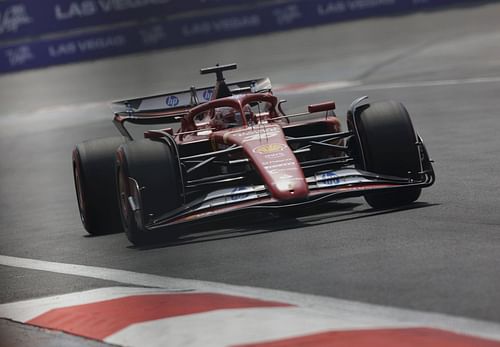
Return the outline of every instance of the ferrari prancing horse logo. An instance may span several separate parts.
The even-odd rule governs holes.
[[[286,146],[282,144],[278,143],[273,143],[271,144],[267,144],[261,145],[255,148],[254,149],[253,151],[260,154],[266,154],[278,152],[283,150]]]

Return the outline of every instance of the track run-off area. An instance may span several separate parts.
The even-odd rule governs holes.
[[[500,128],[498,100],[500,93],[500,4],[448,8],[402,16],[382,17],[70,65],[0,76],[0,318],[0,345],[29,345],[36,341],[60,341],[72,346],[111,344],[141,346],[299,345],[317,346],[334,341],[338,345],[426,346],[500,346],[500,214],[498,190],[500,186]],[[76,143],[93,138],[116,135],[108,101],[209,85],[213,83],[211,76],[199,76],[199,67],[238,62],[238,70],[226,74],[228,81],[270,76],[275,94],[287,100],[286,111],[302,111],[310,104],[334,99],[344,128],[346,110],[353,99],[366,94],[373,100],[395,99],[405,104],[435,163],[437,182],[425,191],[417,203],[398,210],[374,211],[360,198],[341,200],[291,216],[252,216],[194,228],[174,243],[160,242],[141,248],[131,246],[123,234],[87,237],[79,219],[71,169],[71,150]]]

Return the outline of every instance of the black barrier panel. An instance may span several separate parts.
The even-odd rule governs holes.
[[[204,11],[217,8],[245,4],[250,2],[245,0],[30,0],[26,1],[14,0],[0,1],[0,41],[17,39],[29,36],[37,36],[45,34],[102,25],[107,25],[130,21],[143,21],[153,17],[160,18],[190,11]]]
[[[455,0],[304,0],[290,3],[278,3],[257,8],[210,16],[202,16],[178,19],[144,25],[136,25],[125,28],[106,30],[90,34],[84,34],[49,40],[42,40],[0,48],[0,72],[7,72],[112,56],[123,54],[201,43],[228,38],[232,38],[301,27],[310,26],[378,15],[386,15],[410,12],[458,2]]]

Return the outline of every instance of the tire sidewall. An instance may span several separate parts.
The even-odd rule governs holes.
[[[407,110],[401,103],[393,101],[384,101],[360,106],[348,119],[348,126],[355,132],[356,136],[350,143],[352,153],[355,160],[355,166],[360,169],[379,174],[401,177],[409,177],[421,171],[420,158],[417,145],[417,136]],[[365,194],[365,199],[373,208],[388,208],[407,204],[417,200],[421,192],[421,188],[400,188],[392,190],[369,193]]]
[[[78,207],[81,220],[87,232],[93,235],[100,235],[122,231],[115,197],[116,193],[116,184],[114,172],[114,163],[116,148],[126,141],[124,137],[110,137],[86,141],[76,145],[72,153],[73,176]]]

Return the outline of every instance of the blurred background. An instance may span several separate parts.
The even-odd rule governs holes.
[[[272,70],[274,83],[300,83],[367,79],[384,67],[405,60],[407,65],[399,68],[417,70],[421,78],[436,77],[436,73],[442,74],[455,66],[445,57],[415,62],[412,56],[438,43],[457,47],[464,43],[452,42],[454,38],[481,30],[491,30],[492,22],[478,17],[498,15],[498,11],[462,12],[458,18],[439,19],[441,11],[480,7],[496,1],[448,0],[284,0],[61,0],[32,1],[0,0],[0,77],[3,113],[22,112],[31,102],[36,107],[85,101],[99,101],[162,92],[171,88],[179,88],[179,81],[204,81],[198,74],[198,68],[219,63],[238,62],[249,73],[268,74]],[[46,76],[27,73],[16,75],[12,72],[62,65],[62,69],[45,69]],[[37,79],[50,75],[50,79],[36,84]],[[453,60],[460,52],[447,51]],[[467,46],[468,54],[473,55],[474,46]],[[65,65],[79,62],[89,62],[82,65]],[[98,84],[104,88],[87,88]]]
[[[59,0],[33,1],[3,0],[0,4],[0,72],[8,72],[118,55],[206,42],[318,25],[375,16],[395,15],[437,8],[447,5],[460,3],[477,5],[478,1],[456,0],[350,0],[346,1],[318,0],[263,0],[257,1],[229,0]]]

